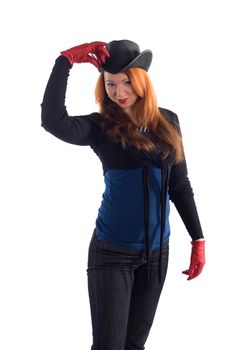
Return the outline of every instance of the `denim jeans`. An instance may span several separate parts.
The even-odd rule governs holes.
[[[93,341],[92,350],[143,350],[152,325],[167,271],[169,245],[168,242],[164,243],[162,261],[162,280],[160,284],[158,281],[158,271],[159,249],[153,250],[150,257],[150,280],[147,279],[147,267],[145,253],[143,250],[130,249],[111,244],[99,238],[94,232],[89,246],[88,265],[88,286],[91,312],[93,336]]]

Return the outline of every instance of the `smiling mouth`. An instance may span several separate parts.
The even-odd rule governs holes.
[[[125,104],[127,102],[128,98],[124,98],[126,99],[119,99],[117,100],[119,104]]]

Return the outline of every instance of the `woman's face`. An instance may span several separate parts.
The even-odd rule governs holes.
[[[104,72],[104,76],[105,88],[107,94],[110,99],[123,109],[126,113],[130,114],[131,110],[131,108],[134,104],[138,97],[135,93],[131,85],[130,79],[129,78],[127,74],[123,73],[112,74],[107,72]]]

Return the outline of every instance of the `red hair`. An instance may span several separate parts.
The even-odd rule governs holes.
[[[165,158],[175,150],[175,158],[176,162],[182,161],[183,157],[182,139],[179,130],[162,114],[157,105],[157,100],[152,83],[146,71],[140,68],[130,68],[124,73],[128,75],[131,82],[132,87],[138,98],[133,106],[133,119],[122,110],[119,106],[109,99],[105,91],[104,76],[104,72],[101,73],[96,85],[95,94],[96,101],[100,107],[100,112],[104,120],[104,123],[107,136],[113,141],[117,139],[121,141],[123,147],[126,147],[126,144],[133,145],[138,149],[142,149],[148,152],[152,152],[155,148],[162,152]],[[152,133],[153,141],[146,139],[138,129],[140,126],[147,127]]]

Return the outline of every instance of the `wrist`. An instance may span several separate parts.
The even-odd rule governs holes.
[[[195,240],[191,242],[192,248],[195,249],[204,249],[205,247],[205,239],[197,239],[199,240]]]

